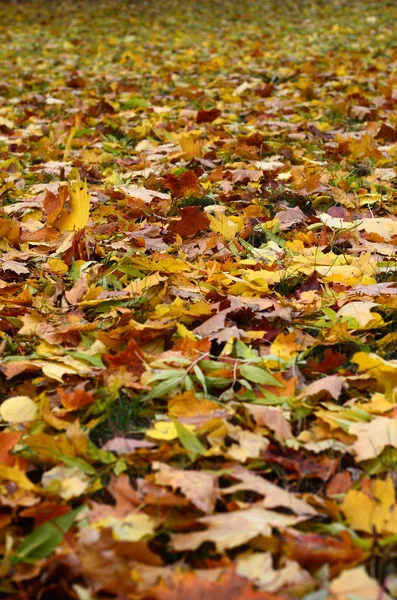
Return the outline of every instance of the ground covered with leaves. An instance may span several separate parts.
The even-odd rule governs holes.
[[[1,597],[49,600],[175,600],[211,598],[234,600],[329,600],[397,598],[397,516],[395,467],[397,463],[396,245],[397,137],[397,8],[393,2],[174,2],[109,2],[55,3],[31,2],[1,5],[0,90],[0,372],[0,555]]]

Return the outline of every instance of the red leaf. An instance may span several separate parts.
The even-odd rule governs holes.
[[[92,394],[82,389],[76,389],[71,392],[66,392],[60,388],[58,388],[57,391],[61,399],[63,406],[67,409],[72,411],[74,410],[78,410],[96,401]]]
[[[179,197],[185,197],[196,194],[200,194],[201,196],[201,191],[196,174],[190,170],[184,172],[178,177],[172,174],[168,174],[165,180],[166,186],[170,189],[174,196]]]
[[[309,570],[315,571],[324,564],[330,565],[333,576],[337,575],[344,568],[362,561],[365,555],[363,551],[355,545],[349,533],[343,532],[339,537],[323,536],[318,534],[294,532],[290,530],[284,533],[285,545],[284,550],[287,556],[296,561]]]
[[[168,584],[162,582],[141,596],[138,600],[203,600],[204,598],[220,600],[283,600],[286,596],[274,595],[266,592],[254,590],[251,583],[245,578],[240,577],[233,571],[229,570],[221,576],[220,580],[214,581],[209,581],[204,579],[200,579],[193,573],[189,572],[174,575]]]
[[[342,365],[343,365],[346,359],[346,355],[342,353],[334,352],[331,348],[327,348],[324,353],[324,359],[320,363],[310,359],[307,360],[306,364],[306,368],[310,371],[314,371],[318,373],[322,373],[326,374],[331,372],[335,370]]]
[[[188,206],[180,209],[178,215],[182,218],[178,221],[172,221],[167,231],[174,237],[179,234],[183,239],[194,235],[199,232],[206,230],[210,222],[205,212],[198,206]]]
[[[212,122],[218,118],[221,114],[221,110],[214,108],[213,108],[209,110],[199,110],[196,117],[196,123],[198,124]]]
[[[111,368],[116,368],[120,366],[126,366],[129,371],[133,371],[136,375],[140,375],[144,372],[143,359],[143,354],[139,346],[134,339],[131,339],[126,349],[120,352],[113,356],[107,354],[106,358],[108,363]]]
[[[32,507],[25,510],[21,512],[21,516],[27,518],[33,518],[35,521],[35,526],[37,527],[43,523],[47,521],[53,520],[58,517],[69,512],[72,509],[66,505],[59,505],[49,501],[45,501],[37,506]]]

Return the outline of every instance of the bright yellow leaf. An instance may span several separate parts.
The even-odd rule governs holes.
[[[79,230],[85,227],[89,219],[90,201],[90,196],[88,192],[86,183],[77,182],[75,189],[71,188],[69,189],[71,209],[71,213],[62,214],[60,218],[55,222],[55,226],[62,232],[67,231]]]
[[[62,275],[68,272],[69,268],[63,260],[55,258],[53,258],[48,260],[48,264],[52,272]]]
[[[154,439],[166,441],[170,441],[178,438],[178,434],[174,422],[160,421],[155,423],[154,427],[146,432],[146,435],[151,438]],[[191,431],[192,431],[196,428],[191,425],[185,425],[185,427]]]
[[[377,480],[373,482],[370,495],[360,491],[354,490],[350,490],[347,494],[341,508],[349,525],[355,530],[362,531],[371,534],[375,531],[379,534],[397,534],[397,508],[393,482],[390,476],[385,480]]]
[[[218,211],[216,215],[207,214],[210,220],[210,229],[216,233],[220,234],[224,237],[226,241],[230,241],[234,240],[239,230],[239,225],[231,220],[224,214]]]

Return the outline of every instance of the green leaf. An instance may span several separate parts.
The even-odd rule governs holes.
[[[86,506],[84,505],[74,510],[55,519],[44,523],[36,529],[30,534],[17,546],[11,559],[12,563],[27,562],[33,562],[48,557],[63,540],[65,534],[73,524],[77,516]]]
[[[336,318],[336,312],[334,311],[330,308],[325,307],[323,310],[323,313],[331,320],[335,320]]]
[[[206,448],[204,446],[199,440],[195,434],[185,427],[178,421],[174,420],[175,427],[178,435],[179,440],[184,448],[190,452],[195,455],[201,455],[206,452]]]
[[[137,97],[132,97],[123,103],[123,110],[127,110],[133,108],[145,108],[148,106],[148,102],[143,98]]]
[[[220,377],[214,377],[206,376],[205,379],[206,385],[210,387],[219,388],[223,388],[231,384],[231,380],[230,378]]]
[[[63,454],[59,454],[59,459],[66,465],[70,467],[76,467],[84,473],[88,475],[96,475],[97,471],[95,468],[83,459],[78,457],[68,456]]]
[[[161,398],[173,390],[180,384],[182,380],[181,375],[176,377],[172,377],[162,382],[158,385],[153,388],[146,396],[144,396],[143,400],[148,400],[154,398]]]
[[[215,371],[226,368],[230,368],[230,363],[227,363],[222,361],[208,360],[204,359],[199,362],[200,368],[206,371],[207,372]]]
[[[101,368],[106,368],[106,367],[103,363],[99,355],[91,355],[86,353],[74,351],[71,351],[67,353],[75,358],[85,361],[93,365],[94,366]]]
[[[194,388],[194,383],[192,379],[189,375],[186,375],[184,379],[184,384],[185,388],[187,391],[195,389]]]
[[[162,371],[156,372],[152,375],[151,375],[149,380],[148,383],[152,383],[159,380],[167,380],[172,378],[176,378],[182,379],[185,375],[185,370],[181,369],[167,369]]]
[[[284,247],[286,243],[286,241],[282,238],[276,235],[267,229],[263,227],[262,230],[267,237],[278,245],[282,247]]]
[[[241,375],[248,380],[252,382],[264,385],[268,385],[280,387],[283,387],[283,385],[269,373],[262,368],[251,365],[242,364],[239,369]]]
[[[204,391],[204,393],[207,393],[207,388],[206,384],[205,377],[202,371],[198,365],[195,365],[193,369],[196,376]]]
[[[257,359],[258,357],[256,353],[248,346],[243,342],[241,340],[237,340],[235,345],[236,353],[237,357],[248,360]]]

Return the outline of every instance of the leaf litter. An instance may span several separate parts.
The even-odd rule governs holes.
[[[321,3],[197,2],[87,2],[77,4],[13,3],[1,6],[0,161],[0,374],[1,380],[0,429],[0,592],[4,598],[39,598],[164,600],[193,598],[344,600],[397,598],[396,409],[397,372],[396,219],[397,152],[395,6],[389,2]]]

